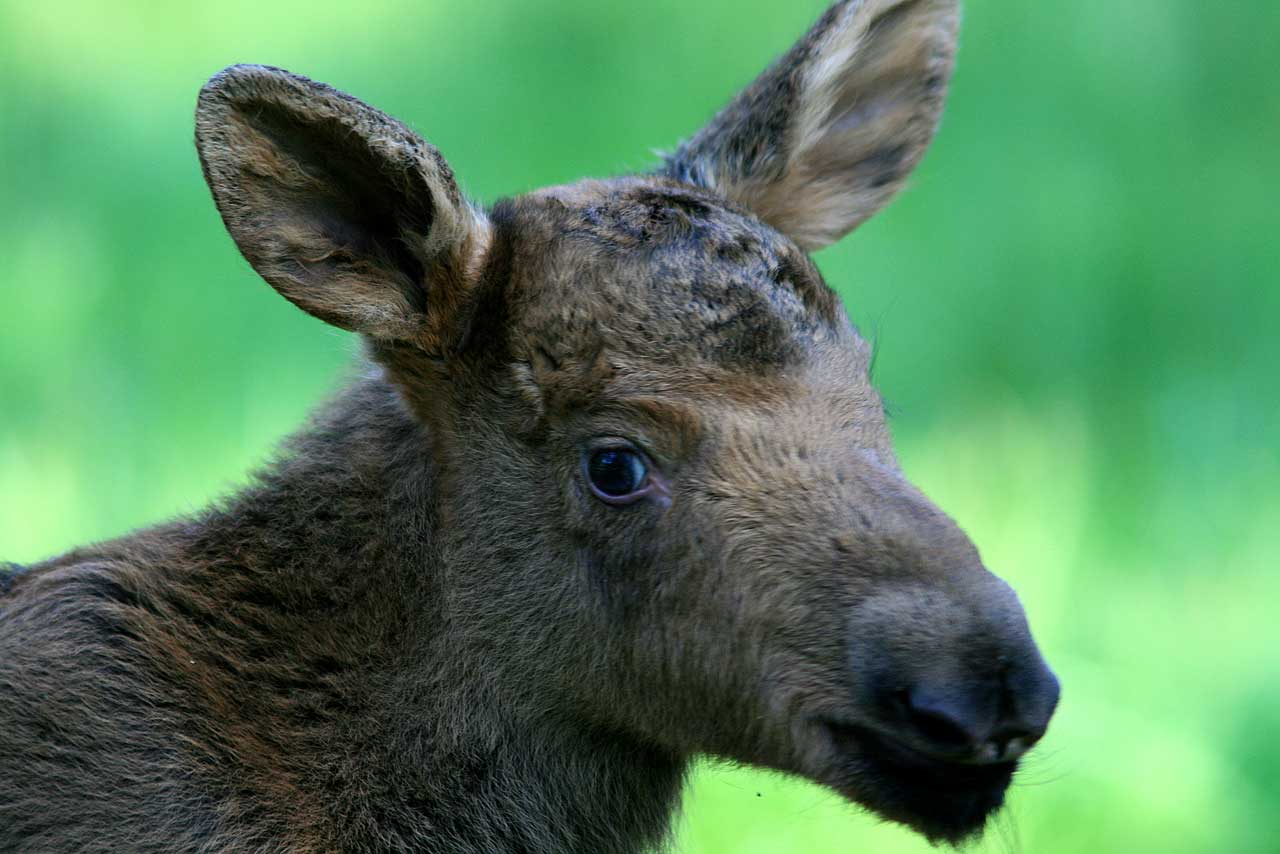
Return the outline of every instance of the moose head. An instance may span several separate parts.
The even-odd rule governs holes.
[[[89,845],[94,821],[154,813],[137,833],[186,833],[140,851],[212,846],[211,839],[282,850],[635,851],[662,839],[690,758],[705,754],[804,776],[938,841],[976,834],[1001,803],[1022,755],[1044,734],[1059,694],[1012,590],[989,571],[962,530],[902,475],[870,371],[871,351],[809,256],[873,215],[903,184],[935,133],[952,67],[958,15],[955,0],[844,0],[708,124],[648,174],[554,186],[483,208],[467,201],[442,155],[405,125],[334,89],[272,67],[235,65],[214,77],[198,97],[197,143],[206,178],[229,232],[250,264],[289,301],[323,321],[362,334],[369,366],[254,487],[209,514],[24,571],[0,604],[0,667],[26,674],[0,712],[0,809],[17,838]],[[197,785],[201,819],[179,822],[173,793]],[[32,752],[55,732],[73,733],[77,751]],[[106,792],[129,796],[125,811],[83,807]],[[61,786],[46,813],[33,799],[54,778]],[[57,762],[92,749],[94,756],[67,770]]]
[[[444,594],[465,646],[487,650],[484,667],[512,704],[545,709],[677,755],[710,754],[804,775],[935,838],[962,838],[999,806],[1019,758],[1044,732],[1059,693],[1009,587],[989,572],[960,528],[905,479],[894,456],[880,398],[869,380],[870,350],[807,254],[845,235],[888,201],[920,159],[937,126],[953,61],[958,11],[950,0],[851,0],[833,6],[807,36],[651,174],[573,183],[502,201],[486,212],[466,201],[441,154],[398,121],[326,86],[269,67],[235,66],[213,79],[199,98],[198,143],[207,178],[228,228],[248,261],[284,296],[319,319],[366,335],[371,354],[429,434],[437,465]]]

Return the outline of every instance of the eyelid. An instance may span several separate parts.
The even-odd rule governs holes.
[[[659,466],[659,460],[649,449],[648,444],[623,435],[597,435],[588,440],[585,447],[585,453],[589,455],[612,448],[619,448],[629,450],[639,454],[651,472]]]

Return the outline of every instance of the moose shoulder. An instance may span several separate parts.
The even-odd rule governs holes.
[[[869,352],[807,254],[845,234],[887,202],[922,155],[937,123],[952,63],[957,16],[954,0],[847,0],[832,7],[802,40],[651,174],[549,188],[482,209],[466,201],[441,154],[399,122],[336,90],[275,68],[236,65],[215,76],[199,95],[195,135],[206,178],[232,239],[264,279],[303,311],[364,336],[367,366],[245,491],[197,515],[0,575],[0,849],[22,851],[235,851],[636,852],[662,846],[690,759],[706,754],[801,775],[938,841],[970,837],[999,806],[1020,758],[1044,733],[1059,694],[1010,588],[987,571],[966,535],[901,475],[868,370]]]

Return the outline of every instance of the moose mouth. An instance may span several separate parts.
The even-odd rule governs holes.
[[[900,741],[868,727],[825,720],[820,723],[834,755],[828,783],[851,800],[856,801],[889,820],[905,824],[935,842],[956,844],[980,833],[988,818],[1001,807],[1018,762],[978,765],[943,760],[929,756]]]

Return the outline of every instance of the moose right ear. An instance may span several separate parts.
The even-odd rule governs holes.
[[[959,0],[843,0],[832,5],[810,32],[694,136],[668,157],[663,171],[670,177],[715,191],[745,207],[808,251],[818,250],[843,236],[886,204],[920,160],[937,127],[954,59]]]
[[[309,313],[333,325],[384,340],[414,343],[431,352],[444,352],[461,333],[459,318],[487,232],[485,218],[462,198],[450,168],[437,150],[396,120],[337,90],[279,69],[242,64],[227,69],[212,78],[201,91],[196,112],[196,143],[207,182],[226,226],[245,258],[278,292]]]

